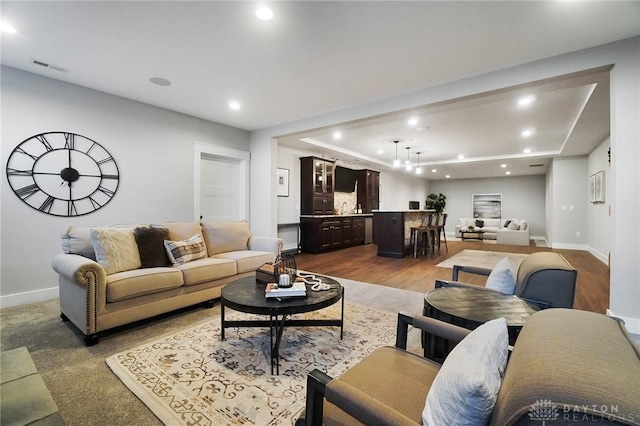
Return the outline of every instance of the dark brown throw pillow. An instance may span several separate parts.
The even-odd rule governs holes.
[[[144,227],[139,227],[134,230],[134,234],[140,256],[142,268],[161,267],[169,266],[170,262],[164,246],[164,240],[169,240],[169,234],[168,229],[164,228]]]

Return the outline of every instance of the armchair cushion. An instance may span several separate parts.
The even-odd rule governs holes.
[[[516,283],[516,275],[517,273],[508,257],[501,259],[488,276],[485,287],[491,289],[498,291],[504,294],[514,294]]]
[[[500,388],[507,360],[508,346],[508,332],[505,318],[498,318],[482,325],[472,332],[451,351],[434,380],[428,393],[422,416],[423,425],[437,426],[442,425],[485,425],[490,417]]]

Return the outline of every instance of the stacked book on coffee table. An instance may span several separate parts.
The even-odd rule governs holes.
[[[265,292],[265,297],[270,298],[301,297],[306,296],[306,286],[304,282],[294,282],[291,287],[278,287],[278,283],[270,283],[266,285]]]

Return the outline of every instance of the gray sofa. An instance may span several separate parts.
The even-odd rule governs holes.
[[[497,240],[497,244],[507,244],[528,246],[530,243],[530,234],[528,221],[519,219],[486,219],[460,218],[455,227],[455,235],[458,239],[462,237],[461,230],[468,231],[471,226],[475,229],[480,229],[483,233],[482,238],[489,240]],[[464,234],[468,238],[473,238],[478,236],[478,234]],[[482,226],[477,225],[478,220],[483,221]]]
[[[154,225],[143,224],[93,228],[70,227],[62,236],[63,252],[53,257],[52,266],[59,276],[60,305],[62,319],[70,321],[83,332],[87,346],[98,343],[100,332],[185,307],[204,302],[211,304],[220,297],[222,287],[234,280],[255,274],[255,270],[264,263],[274,261],[283,244],[282,239],[252,236],[247,221],[233,222],[179,222]]]

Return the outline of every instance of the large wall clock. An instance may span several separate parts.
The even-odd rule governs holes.
[[[6,169],[7,179],[14,193],[25,203],[33,208],[50,215],[68,217],[85,215],[99,209],[108,203],[115,195],[119,182],[119,172],[115,160],[105,148],[91,139],[74,133],[58,132],[49,132],[32,136],[22,142],[13,150],[8,159]]]

